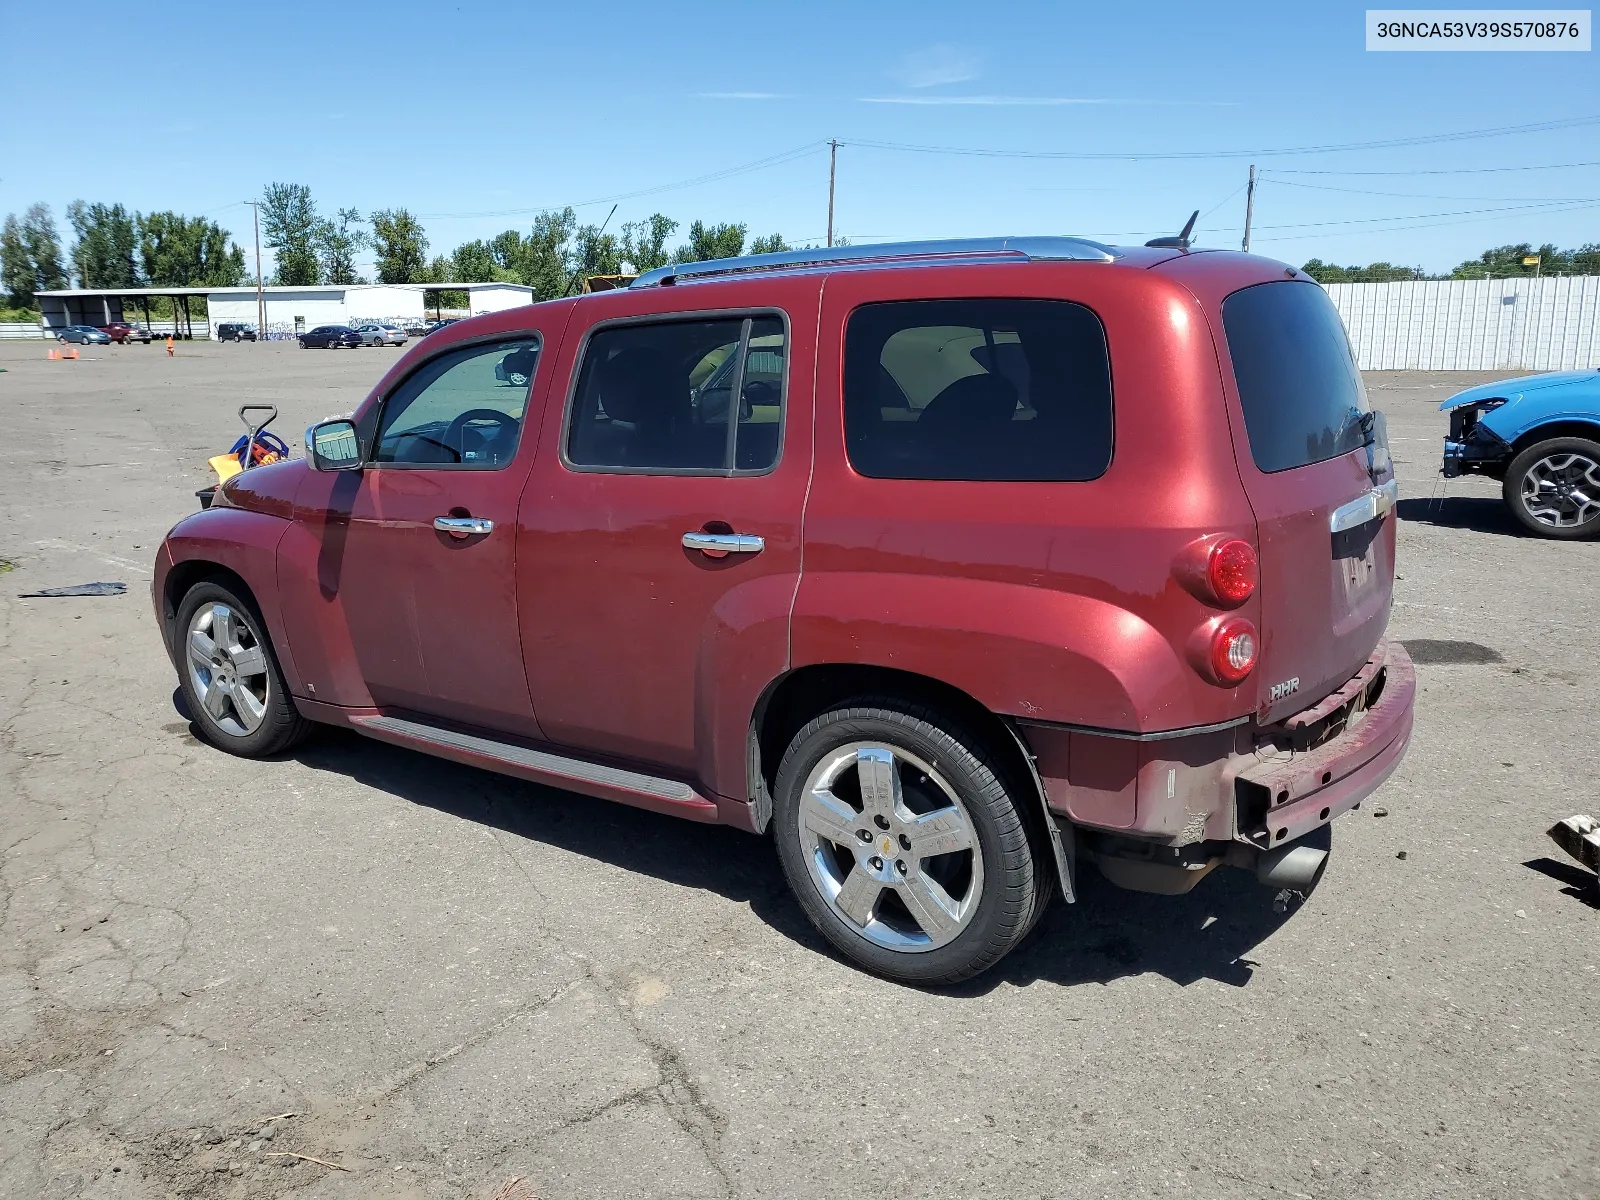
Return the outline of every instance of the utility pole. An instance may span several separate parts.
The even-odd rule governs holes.
[[[264,306],[264,292],[262,282],[259,225],[259,202],[255,200],[245,201],[252,206],[254,217],[255,241],[255,253],[257,269],[258,315],[257,337],[261,341],[265,341],[267,336]]]
[[[834,209],[837,147],[839,143],[836,139],[831,139],[829,143],[830,147],[830,164],[827,225],[827,246],[832,247],[834,243]]]
[[[1248,254],[1251,247],[1251,231],[1253,216],[1253,201],[1256,184],[1256,167],[1252,163],[1249,168],[1249,176],[1247,188],[1247,200],[1242,250]]]

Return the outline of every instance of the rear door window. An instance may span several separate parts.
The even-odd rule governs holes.
[[[1338,312],[1320,285],[1279,280],[1249,287],[1229,295],[1222,305],[1223,322],[1253,459],[1261,471],[1270,473],[1321,462],[1363,447],[1370,439],[1370,405]]]
[[[763,314],[747,317],[662,321],[605,327],[592,334],[586,347],[568,427],[565,455],[569,464],[582,469],[659,474],[688,473],[720,474],[770,471],[780,454],[787,337],[781,316]]]
[[[1109,361],[1103,325],[1089,308],[1063,300],[976,299],[893,302],[864,305],[852,314],[847,329],[844,403],[847,451],[854,470],[873,478],[953,480],[1074,481],[1097,478],[1109,466],[1112,450],[1112,399]]]

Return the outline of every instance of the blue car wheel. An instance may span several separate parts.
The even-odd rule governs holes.
[[[1515,456],[1505,473],[1502,497],[1520,523],[1531,532],[1542,537],[1567,540],[1588,537],[1600,533],[1600,444],[1578,437],[1557,437],[1533,444]]]

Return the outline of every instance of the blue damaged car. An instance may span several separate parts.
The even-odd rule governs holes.
[[[1532,532],[1543,537],[1570,539],[1600,534],[1600,370],[1540,374],[1481,385],[1455,394],[1439,407],[1450,414],[1449,433],[1444,445],[1443,473],[1447,478],[1474,473],[1502,481],[1504,500],[1519,522]]]

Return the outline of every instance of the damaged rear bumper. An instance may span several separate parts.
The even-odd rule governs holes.
[[[1295,843],[1358,805],[1387,779],[1404,755],[1412,732],[1416,674],[1404,647],[1383,640],[1355,676],[1315,705],[1269,727],[1247,723],[1160,740],[1132,740],[1027,726],[1028,741],[1051,808],[1072,825],[1078,851],[1093,860],[1114,883],[1144,891],[1183,892],[1220,864],[1258,870]]]
[[[1382,784],[1395,769],[1409,745],[1414,722],[1415,670],[1403,646],[1382,642],[1362,672],[1318,706],[1285,722],[1275,743],[1265,745],[1236,772],[1237,839],[1263,849],[1292,842],[1356,806]],[[1301,732],[1308,729],[1320,731],[1307,740]],[[1312,743],[1303,749],[1296,748],[1297,738]]]

